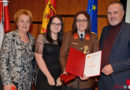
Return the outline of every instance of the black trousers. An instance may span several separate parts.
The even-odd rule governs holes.
[[[114,83],[112,78],[110,74],[110,76],[104,75],[102,72],[100,78],[99,76],[98,85],[98,89],[101,90],[115,90],[114,87]]]
[[[3,86],[2,81],[0,76],[0,90],[3,90]]]
[[[68,87],[64,85],[62,86],[62,90],[95,90],[94,87],[81,89],[76,88]]]

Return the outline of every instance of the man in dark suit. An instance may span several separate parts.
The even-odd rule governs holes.
[[[100,48],[102,51],[102,68],[101,70],[102,72],[100,77],[98,83],[99,90],[126,90],[129,88],[127,84],[126,83],[127,80],[130,79],[130,24],[124,22],[123,20],[124,12],[123,5],[119,2],[115,1],[117,2],[112,2],[108,7],[108,14],[107,14],[110,25],[103,28],[103,31],[100,38],[99,44]]]

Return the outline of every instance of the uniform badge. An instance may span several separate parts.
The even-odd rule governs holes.
[[[74,45],[78,45],[78,43],[71,43]]]
[[[85,40],[89,40],[90,38],[89,34],[86,34],[85,36]]]
[[[78,39],[78,33],[75,33],[74,35],[74,39]]]
[[[84,54],[88,54],[89,53],[88,50],[89,49],[88,46],[84,46],[84,51],[83,52]]]

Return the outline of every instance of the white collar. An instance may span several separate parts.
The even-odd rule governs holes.
[[[85,32],[80,32],[78,29],[77,31],[80,38],[82,37],[79,35],[83,34],[83,39],[85,35]]]

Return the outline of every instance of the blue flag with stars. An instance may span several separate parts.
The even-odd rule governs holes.
[[[91,19],[91,31],[97,34],[97,0],[88,0],[87,13],[90,15]]]

